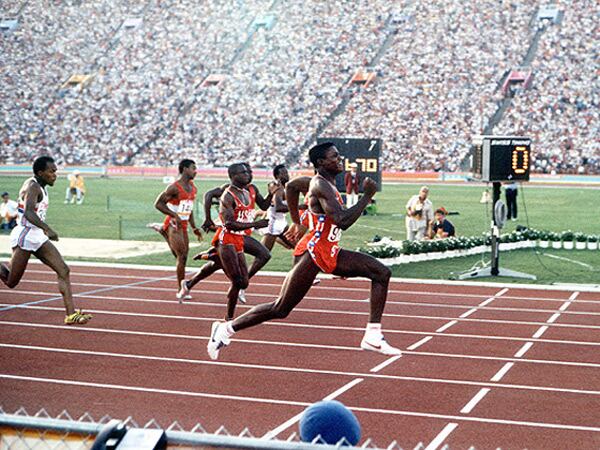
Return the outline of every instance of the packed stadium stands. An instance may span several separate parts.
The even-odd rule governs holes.
[[[301,151],[319,129],[326,136],[382,137],[385,143],[384,167],[389,170],[457,170],[469,150],[472,135],[481,133],[503,96],[498,84],[506,70],[519,66],[536,30],[533,18],[539,2],[479,1],[327,1],[236,1],[154,0],[146,3],[106,0],[43,3],[10,0],[1,2],[0,17],[18,17],[18,29],[0,34],[0,115],[2,119],[0,163],[22,163],[44,149],[68,164],[106,164],[171,165],[183,155],[194,157],[203,166],[221,166],[239,158],[267,167]],[[531,89],[517,94],[495,131],[531,134],[535,140],[537,171],[599,172],[597,50],[593,40],[593,14],[599,7],[591,0],[565,2],[563,24],[547,26],[532,65],[534,76]],[[347,83],[362,68],[375,72],[376,78],[367,88]],[[203,83],[210,74],[223,80],[218,86],[207,86]],[[267,17],[267,26],[257,26],[255,22]],[[68,79],[74,75],[83,77],[69,84]],[[303,157],[291,162],[304,165]]]

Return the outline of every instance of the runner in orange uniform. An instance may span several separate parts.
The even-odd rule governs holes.
[[[193,207],[197,193],[193,180],[196,175],[196,166],[193,160],[185,159],[179,163],[180,177],[176,182],[168,186],[158,197],[154,207],[167,216],[161,227],[157,229],[166,240],[177,261],[176,269],[178,290],[185,281],[185,270],[189,250],[188,227],[189,223],[195,235],[201,240],[202,234],[195,224],[193,212]],[[182,300],[178,291],[177,298]],[[188,293],[187,298],[191,298]]]
[[[356,222],[376,192],[376,183],[367,177],[363,183],[364,194],[356,204],[349,209],[345,209],[335,186],[335,177],[343,171],[342,160],[338,151],[332,143],[324,143],[315,146],[308,153],[317,173],[310,181],[308,188],[309,213],[306,217],[309,233],[296,246],[293,267],[286,277],[279,297],[273,302],[256,306],[238,318],[224,323],[214,322],[207,348],[210,357],[217,360],[220,349],[230,344],[230,340],[234,333],[270,320],[285,318],[300,303],[311,287],[314,279],[320,271],[346,277],[364,277],[371,279],[370,316],[360,348],[388,355],[400,355],[401,351],[387,343],[381,330],[381,321],[386,301],[391,271],[376,259],[367,254],[341,249],[338,245],[342,232]],[[307,230],[301,223],[298,205],[299,195],[306,183],[304,178],[290,181],[286,187],[286,197],[293,223],[287,234],[288,239],[296,243]]]

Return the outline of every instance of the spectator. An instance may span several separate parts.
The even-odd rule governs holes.
[[[447,213],[446,209],[442,206],[435,211],[435,219],[431,228],[430,239],[442,239],[455,236],[455,228],[451,222],[446,219]]]
[[[518,187],[517,183],[513,181],[506,184],[505,187],[505,192],[507,211],[507,217],[509,220],[516,221],[517,219],[517,203]]]
[[[419,195],[415,195],[410,198],[406,205],[406,209],[407,213],[406,218],[406,223],[407,239],[412,241],[417,240],[421,240],[430,234],[429,230],[433,219],[433,209],[432,202],[428,199],[429,189],[426,185],[420,188]]]
[[[350,172],[346,172],[344,178],[346,193],[346,205],[348,209],[353,206],[358,202],[359,186],[359,176],[357,172],[357,163],[350,163]]]
[[[64,202],[65,204],[69,203],[73,204],[77,199],[77,204],[81,205],[83,202],[86,190],[84,181],[83,177],[77,169],[73,173],[68,176],[69,187],[66,190],[66,196]]]
[[[15,201],[10,199],[8,192],[4,192],[1,197],[2,197],[2,201],[0,204],[0,228],[3,230],[12,230],[17,224],[18,203]]]

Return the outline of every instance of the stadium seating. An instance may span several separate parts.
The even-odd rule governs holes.
[[[0,114],[3,126],[0,163],[23,163],[44,149],[68,164],[106,164],[172,165],[185,154],[205,166],[223,166],[234,160],[248,160],[259,166],[271,166],[300,151],[319,128],[327,136],[382,137],[385,143],[385,168],[389,170],[458,170],[467,153],[472,135],[481,132],[503,96],[497,84],[504,72],[519,66],[536,28],[529,25],[539,3],[532,0],[510,3],[487,0],[470,3],[456,0],[427,2],[275,0],[230,1],[162,0],[140,4],[110,0],[54,2],[49,3],[13,1],[2,2],[0,17],[18,17],[18,28],[0,35],[0,84]],[[532,88],[517,95],[495,132],[532,134],[541,153],[535,160],[536,171],[600,172],[598,141],[598,87],[594,79],[593,0],[584,0],[567,5],[562,24],[550,26],[543,36],[534,63]],[[368,83],[350,83],[357,73],[373,74]],[[65,83],[74,76],[91,77],[84,83]],[[392,41],[386,41],[392,24],[395,28]],[[325,121],[335,110],[337,114],[329,124]],[[206,82],[216,76],[220,83]],[[348,102],[339,112],[338,104]]]

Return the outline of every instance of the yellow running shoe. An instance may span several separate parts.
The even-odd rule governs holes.
[[[85,324],[91,320],[92,316],[91,314],[85,314],[80,310],[76,310],[73,314],[65,316],[64,323],[68,325],[79,324]]]

